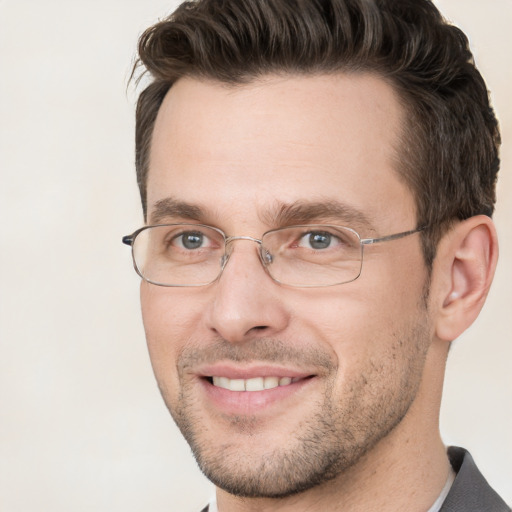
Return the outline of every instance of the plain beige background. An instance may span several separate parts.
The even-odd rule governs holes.
[[[176,2],[159,0],[0,0],[0,295],[0,511],[67,511],[198,511],[213,491],[198,470],[161,400],[150,369],[139,312],[137,277],[131,267],[128,247],[121,246],[121,236],[142,225],[133,167],[133,110],[135,95],[126,85],[138,35],[144,28],[172,10]],[[504,144],[496,221],[501,239],[501,258],[495,283],[484,311],[473,327],[454,346],[449,361],[441,425],[444,441],[469,447],[485,475],[508,502],[512,504],[512,336],[510,326],[512,311],[512,90],[512,0],[438,0],[446,16],[469,33],[477,61],[486,78],[501,121]]]

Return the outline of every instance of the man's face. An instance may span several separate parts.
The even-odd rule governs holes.
[[[141,283],[143,316],[152,364],[165,402],[207,476],[220,487],[232,493],[247,496],[286,496],[336,477],[362,460],[402,421],[415,401],[432,332],[425,303],[426,276],[418,234],[406,238],[366,247],[361,277],[349,284],[320,288],[293,288],[274,283],[260,263],[257,244],[244,239],[233,242],[233,252],[220,278],[211,285],[193,288],[167,288]],[[343,75],[269,78],[247,85],[233,87],[183,78],[172,87],[161,108],[155,126],[148,183],[148,224],[190,222],[217,226],[229,236],[260,237],[266,231],[287,224],[323,223],[350,226],[363,237],[378,237],[416,227],[414,198],[395,173],[403,113],[390,86],[372,75]],[[236,391],[244,386],[255,391]]]

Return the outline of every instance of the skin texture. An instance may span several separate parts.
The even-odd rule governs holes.
[[[219,510],[337,510],[341,502],[347,510],[427,510],[436,498],[448,475],[448,464],[437,426],[445,358],[451,341],[467,318],[452,326],[440,312],[467,294],[468,286],[463,262],[458,282],[466,291],[454,296],[453,261],[463,234],[440,245],[441,261],[434,266],[430,290],[418,235],[365,248],[363,271],[358,280],[337,287],[303,289],[283,286],[272,281],[260,263],[254,241],[236,240],[229,262],[217,282],[200,288],[164,288],[141,282],[143,317],[152,364],[163,398],[206,475],[218,486]],[[234,87],[186,78],[179,80],[169,92],[158,115],[153,139],[148,186],[149,223],[194,222],[216,226],[231,236],[259,237],[266,231],[283,225],[277,213],[295,205],[315,205],[313,222],[347,225],[368,238],[416,228],[414,198],[394,171],[404,115],[391,87],[375,75],[337,75],[300,77],[267,77],[249,85]],[[258,392],[248,399],[248,393],[217,392],[205,378],[217,374],[249,378],[260,374],[301,376],[301,381],[283,393]],[[488,240],[490,229],[484,220],[480,223],[481,238]],[[318,204],[341,204],[343,212],[319,208]],[[288,223],[303,223],[296,209]],[[496,260],[493,251],[486,261]]]

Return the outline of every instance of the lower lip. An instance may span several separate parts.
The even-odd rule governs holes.
[[[309,377],[290,384],[261,391],[233,391],[223,388],[215,386],[206,379],[201,379],[203,389],[206,394],[209,401],[215,408],[228,415],[250,415],[267,410],[272,406],[278,403],[295,399],[299,400],[305,387],[310,386],[315,379],[313,377]]]

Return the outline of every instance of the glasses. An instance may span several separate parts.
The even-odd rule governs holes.
[[[146,281],[156,285],[170,287],[187,287],[204,286],[212,283],[220,277],[233,251],[233,242],[241,240],[257,243],[259,257],[264,268],[270,277],[278,283],[295,287],[325,287],[343,284],[356,280],[361,274],[364,246],[403,238],[423,230],[419,228],[378,238],[361,238],[357,232],[350,228],[332,225],[298,225],[268,231],[259,239],[247,236],[228,236],[218,228],[197,224],[163,224],[143,227],[122,239],[123,243],[131,246],[134,269]]]

